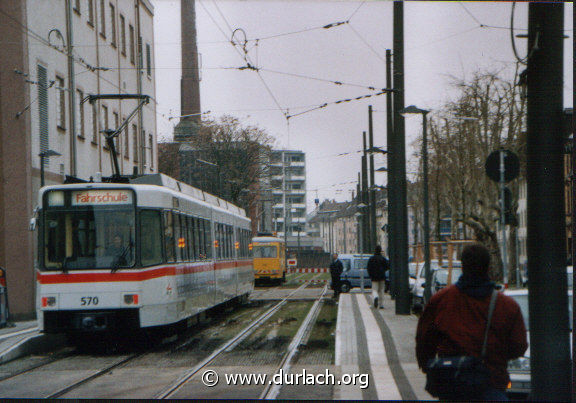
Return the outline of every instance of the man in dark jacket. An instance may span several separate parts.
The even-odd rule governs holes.
[[[461,258],[463,273],[456,284],[445,288],[432,296],[419,320],[416,337],[416,354],[419,366],[425,372],[428,361],[437,355],[442,357],[468,355],[480,357],[491,295],[495,285],[490,280],[488,274],[490,258],[489,252],[483,245],[475,244],[464,247]],[[509,379],[507,368],[507,361],[522,356],[528,347],[525,326],[520,307],[513,299],[499,292],[497,299],[488,336],[486,360],[486,365],[490,372],[491,387],[482,395],[464,397],[465,400],[507,400],[505,392]],[[455,396],[438,396],[443,400],[452,400]]]
[[[371,279],[372,285],[373,304],[375,308],[383,308],[385,288],[386,273],[389,269],[389,264],[387,259],[382,254],[382,249],[380,245],[377,244],[374,255],[370,257],[367,267],[368,273]]]
[[[332,284],[332,288],[334,291],[333,299],[337,299],[340,293],[341,282],[340,278],[343,271],[343,266],[342,262],[338,258],[338,254],[334,252],[333,256],[333,260],[329,267],[331,276]]]

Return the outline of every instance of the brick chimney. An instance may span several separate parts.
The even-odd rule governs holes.
[[[195,5],[195,0],[181,0],[181,45],[182,67],[181,90],[181,115],[187,115],[201,112],[200,97],[200,80],[198,58]],[[200,115],[181,119],[174,132],[174,137],[176,141],[186,141],[192,136],[197,133],[198,125],[201,119]]]

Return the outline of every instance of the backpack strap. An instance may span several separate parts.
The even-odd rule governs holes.
[[[491,321],[495,307],[498,294],[498,290],[494,289],[491,296],[489,308],[488,313],[487,321],[482,348],[481,357],[484,360],[486,356],[487,348],[487,343],[489,330],[491,323]]]

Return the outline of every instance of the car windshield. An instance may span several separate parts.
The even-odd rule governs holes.
[[[340,259],[343,265],[343,271],[347,271],[350,270],[350,259]]]
[[[48,210],[45,214],[43,235],[44,241],[43,261],[45,270],[63,270],[94,269],[128,267],[133,266],[135,253],[135,224],[134,209],[130,208],[116,209],[99,209],[95,208],[84,210],[52,211]]]
[[[435,282],[439,284],[444,285],[448,284],[448,276],[449,272],[448,269],[441,269],[436,272]],[[452,273],[451,282],[454,283],[456,282],[462,273],[461,269],[456,268],[452,268]]]
[[[277,256],[277,248],[276,246],[272,246],[254,245],[253,248],[253,257],[256,258],[276,258]]]

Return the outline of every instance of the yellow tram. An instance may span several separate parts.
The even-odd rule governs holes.
[[[276,282],[281,283],[286,280],[286,261],[285,254],[286,252],[284,240],[270,235],[263,235],[252,238],[252,245],[253,264],[255,276],[255,281],[260,282]]]

